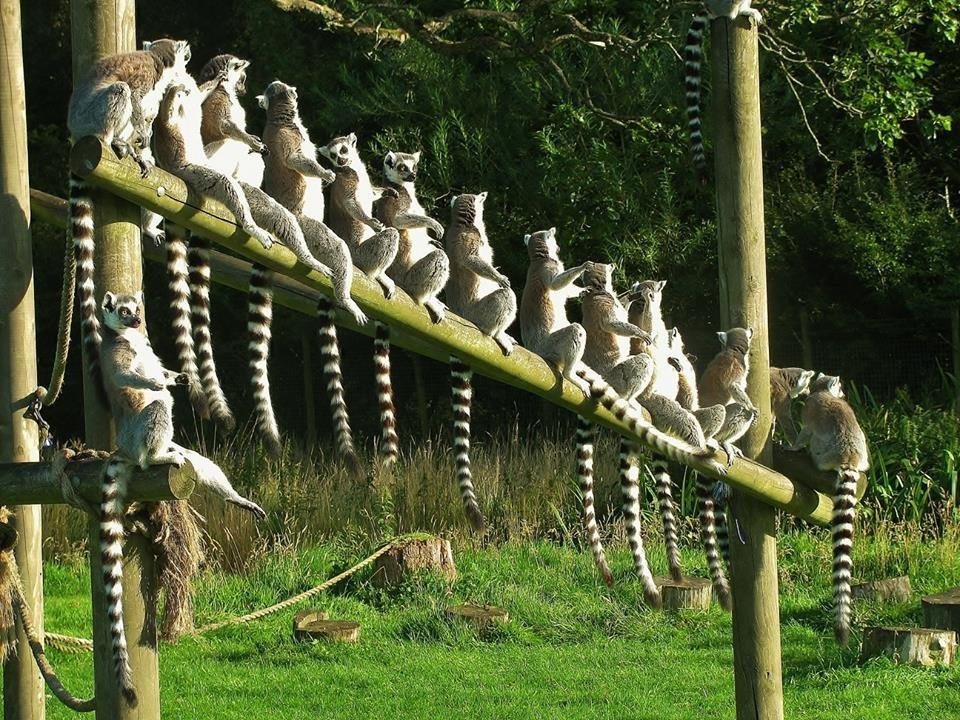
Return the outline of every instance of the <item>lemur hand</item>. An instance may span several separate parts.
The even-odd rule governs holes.
[[[388,187],[384,188],[381,194],[382,197],[397,198],[399,197],[399,194],[395,188]]]
[[[333,183],[336,179],[336,173],[326,168],[321,168],[322,173],[320,176],[321,183],[325,185],[329,185]]]
[[[651,335],[645,331],[642,331],[633,336],[639,339],[646,344],[653,344],[653,339]],[[680,362],[676,357],[671,357],[668,361],[675,367],[680,371]]]
[[[675,357],[670,357],[667,361],[670,366],[674,368],[678,372],[682,372],[683,368],[679,360]],[[645,342],[649,342],[649,340],[645,340]]]
[[[433,232],[438,239],[442,238],[444,234],[444,229],[442,225],[438,222],[430,218],[430,224],[428,225],[428,229],[433,231]]]
[[[175,376],[174,381],[175,385],[185,386],[189,385],[189,376],[185,373],[180,373]]]
[[[507,289],[511,289],[511,285],[510,281],[508,277],[502,274],[500,274],[497,280],[501,287]]]
[[[365,222],[370,228],[379,233],[385,229],[385,227],[382,222],[374,218],[370,218]]]

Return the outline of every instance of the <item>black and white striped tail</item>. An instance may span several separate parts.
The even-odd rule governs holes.
[[[174,336],[174,342],[177,352],[180,371],[187,375],[189,397],[194,410],[204,419],[209,419],[209,409],[200,385],[195,352],[191,316],[191,295],[186,243],[177,230],[168,225],[164,233],[170,294],[170,306]]]
[[[192,293],[191,304],[192,313],[191,318],[200,382],[213,420],[225,430],[232,431],[236,423],[220,384],[214,360],[210,327],[210,241],[197,235],[191,235],[188,255],[190,284]]]
[[[357,469],[359,465],[355,449],[343,387],[341,361],[335,321],[334,307],[331,301],[324,297],[318,301],[318,312],[321,359],[332,415],[334,437],[338,455],[353,469]]]
[[[594,474],[593,469],[595,430],[591,422],[582,416],[578,416],[576,432],[576,452],[578,481],[582,496],[584,529],[588,539],[595,562],[606,584],[612,588],[614,579],[605,557],[596,519],[593,485]]]
[[[648,603],[654,607],[661,607],[662,599],[651,572],[646,558],[641,531],[639,496],[640,491],[639,478],[639,470],[635,446],[624,438],[620,440],[619,457],[619,471],[623,513],[627,538],[633,556],[635,569],[644,586],[644,594]]]
[[[80,309],[81,340],[89,374],[103,407],[110,407],[104,388],[100,367],[100,349],[102,341],[99,320],[97,316],[97,302],[94,280],[94,252],[95,248],[93,207],[88,186],[78,177],[71,174],[69,182],[69,205],[74,253],[76,265],[76,285],[77,299]]]
[[[698,473],[697,478],[698,509],[701,539],[705,551],[710,578],[715,593],[721,606],[726,609],[731,609],[730,588],[717,547],[717,540],[713,488],[715,481]]]
[[[707,12],[703,11],[694,16],[688,31],[684,53],[685,69],[686,109],[691,153],[696,173],[702,182],[706,178],[706,159],[702,133],[701,108],[701,85],[702,39],[708,20]]]
[[[470,430],[472,387],[472,369],[456,357],[450,356],[450,362],[452,397],[454,458],[458,484],[466,516],[475,530],[482,531],[486,525],[478,505],[472,480],[470,457]]]
[[[714,491],[714,505],[716,536],[720,554],[727,569],[731,569],[730,548],[730,531],[731,523],[736,523],[730,503],[731,490],[727,484],[722,482],[717,482]]]
[[[678,534],[674,510],[671,481],[666,461],[658,459],[651,462],[651,473],[654,479],[660,515],[662,521],[665,543],[666,553],[671,577],[676,580],[682,580],[682,575],[678,539]]]
[[[253,264],[250,277],[248,297],[248,319],[247,323],[250,378],[254,402],[254,419],[265,446],[272,455],[279,456],[282,450],[278,428],[271,400],[268,365],[271,337],[273,291],[272,286],[273,273],[260,264]]]
[[[841,645],[846,646],[849,641],[851,614],[851,589],[853,525],[855,517],[856,495],[858,473],[853,470],[843,470],[838,474],[833,500],[834,506],[832,518],[833,558],[833,583],[836,638]]]
[[[375,321],[374,360],[380,417],[381,431],[380,451],[383,464],[388,467],[396,463],[399,453],[399,441],[396,429],[395,410],[391,374],[390,345],[390,328],[386,324]]]
[[[123,623],[122,590],[122,574],[125,502],[128,481],[133,464],[115,453],[108,461],[104,472],[100,520],[100,551],[112,653],[117,680],[122,693],[132,707],[137,704],[137,695],[133,684]]]

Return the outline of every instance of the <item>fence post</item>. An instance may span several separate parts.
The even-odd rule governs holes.
[[[742,16],[736,20],[716,19],[711,23],[712,96],[719,237],[721,316],[724,327],[749,326],[754,329],[747,391],[761,413],[741,444],[745,454],[768,465],[770,460],[769,436],[771,427],[761,139],[757,31],[750,19]],[[741,544],[731,532],[734,662],[736,698],[737,720],[782,720],[783,714],[775,510],[763,502],[736,491],[730,505],[746,539]]]
[[[0,0],[0,254],[3,258],[3,270],[0,274],[0,462],[25,462],[39,460],[38,431],[36,424],[24,417],[25,400],[35,390],[37,381],[35,316],[27,152],[27,140],[20,9],[20,0]],[[17,654],[3,666],[4,716],[7,720],[41,720],[45,717],[44,686],[22,630],[17,628]],[[25,599],[39,633],[43,633],[43,597],[40,505],[12,507],[19,538],[14,554],[23,582]]]
[[[99,528],[94,520],[89,525],[91,560],[91,594],[95,650],[94,667],[98,720],[160,720],[155,612],[156,580],[149,543],[138,534],[128,534],[124,549],[123,610],[131,667],[139,701],[137,708],[130,708],[119,693],[112,662],[99,556]],[[106,192],[94,192],[93,196],[95,232],[95,283],[99,300],[105,291],[134,292],[142,288],[139,208]],[[76,83],[96,60],[108,55],[136,50],[135,0],[71,0],[71,32],[74,79]],[[110,414],[100,403],[87,374],[84,357],[84,413],[86,442],[89,446],[110,449],[113,445],[113,430]]]

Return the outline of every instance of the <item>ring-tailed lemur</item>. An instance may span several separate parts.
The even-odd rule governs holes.
[[[805,400],[801,416],[802,425],[794,449],[808,448],[811,457],[818,470],[837,472],[833,501],[832,531],[833,547],[833,583],[836,638],[845,647],[849,640],[851,608],[851,586],[853,525],[855,519],[856,493],[859,474],[869,469],[869,457],[866,439],[853,410],[844,399],[840,377],[820,374],[809,385],[810,396]]]
[[[446,289],[446,301],[449,309],[474,324],[483,333],[494,340],[506,356],[513,352],[515,341],[506,331],[516,318],[517,302],[508,278],[497,270],[493,263],[493,250],[486,233],[483,212],[487,193],[454,195],[451,202],[451,221],[444,235],[444,246],[451,266]],[[477,503],[470,466],[470,426],[472,395],[472,369],[456,356],[450,356],[455,463],[458,483],[465,512],[475,530],[483,530],[484,520]]]
[[[809,385],[814,375],[814,371],[795,367],[779,368],[771,366],[770,371],[771,395],[771,407],[775,420],[775,424],[780,426],[789,445],[795,444],[797,437],[797,431],[792,412],[792,400],[809,393]]]
[[[393,227],[399,231],[398,253],[386,273],[418,304],[425,307],[434,323],[442,322],[445,307],[437,296],[444,288],[449,277],[449,260],[442,248],[437,247],[442,241],[444,230],[441,224],[427,215],[416,196],[415,183],[421,152],[410,154],[390,151],[384,156],[384,172],[387,186],[393,193],[385,193],[373,204],[373,216],[387,227]],[[389,327],[378,325],[375,345],[378,389],[380,394],[382,431],[381,450],[386,465],[396,461],[398,453],[398,440],[395,428],[392,386],[390,374],[390,350]],[[428,229],[435,233],[432,239],[428,234]]]
[[[151,164],[150,144],[153,121],[157,114],[162,97],[170,85],[186,73],[185,67],[190,58],[190,47],[185,41],[163,39],[145,43],[142,51],[113,55],[96,62],[74,88],[69,101],[67,122],[72,142],[92,134],[112,148],[120,158],[130,155],[136,160],[145,176]],[[88,186],[81,178],[71,174],[69,195],[73,256],[66,261],[76,265],[76,290],[80,309],[81,337],[90,376],[104,405],[107,399],[102,392],[99,369],[100,324],[97,318],[97,301],[94,283],[94,230],[93,207]]]
[[[265,159],[264,190],[292,213],[298,220],[311,253],[330,266],[336,299],[339,305],[348,311],[359,325],[366,324],[367,318],[350,296],[354,269],[347,244],[324,223],[325,205],[322,185],[334,181],[335,175],[317,162],[316,150],[300,117],[296,88],[274,80],[257,99],[267,115],[263,138],[269,152]],[[343,389],[342,372],[333,303],[325,298],[318,302],[319,330],[323,371],[332,412],[335,439],[339,455],[354,468],[358,466]]]
[[[713,18],[724,17],[732,20],[744,14],[752,18],[759,24],[763,21],[761,15],[757,10],[750,7],[752,0],[706,0],[704,6],[693,18],[688,30],[684,52],[685,67],[686,108],[691,152],[696,173],[700,183],[706,183],[706,157],[703,143],[701,113],[701,83],[702,41],[703,33],[709,20]]]
[[[155,151],[158,163],[162,168],[185,181],[195,193],[211,196],[225,204],[245,232],[256,239],[266,248],[272,247],[272,236],[257,224],[243,190],[235,179],[210,168],[201,135],[203,101],[226,77],[225,71],[201,88],[187,75],[168,91],[162,102],[155,133]],[[226,430],[233,430],[235,423],[216,373],[209,327],[209,241],[194,235],[188,256],[192,294],[192,325],[199,367],[199,378],[212,418]]]
[[[102,501],[100,509],[100,548],[105,596],[107,600],[112,652],[118,681],[123,695],[133,707],[137,704],[136,690],[133,686],[124,631],[121,591],[123,526],[128,483],[133,469],[168,463],[181,467],[186,461],[193,466],[200,482],[228,501],[250,511],[260,519],[266,515],[260,507],[237,493],[219,468],[206,458],[173,442],[172,396],[167,388],[173,385],[188,383],[185,375],[165,369],[141,330],[143,293],[131,295],[106,292],[101,307],[105,330],[102,346],[102,380],[117,430],[117,449],[107,462],[102,483]]]
[[[624,400],[631,401],[643,392],[653,377],[654,370],[652,358],[644,354],[630,356],[630,337],[650,338],[646,332],[627,320],[627,312],[613,291],[612,280],[613,265],[588,262],[583,273],[582,315],[586,338],[583,360],[586,365],[597,371]],[[644,581],[647,601],[657,607],[661,602],[660,594],[650,575],[640,533],[639,510],[639,486],[636,459],[637,448],[634,444],[621,438],[619,462],[624,519],[628,538],[637,572]],[[613,580],[606,564],[593,510],[592,463],[578,463],[580,484],[584,502],[584,521],[595,559],[606,581],[611,585]],[[580,417],[578,423],[578,457],[592,458],[594,428],[585,418]]]

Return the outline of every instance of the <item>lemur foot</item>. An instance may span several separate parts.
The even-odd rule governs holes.
[[[732,443],[728,442],[722,443],[722,447],[727,457],[727,466],[729,467],[733,465],[734,461],[738,458],[743,457],[743,451]]]
[[[269,250],[273,244],[273,239],[270,234],[254,224],[253,226],[245,227],[244,231],[260,242],[264,249]]]
[[[564,377],[582,391],[586,397],[591,397],[591,388],[589,383],[581,377],[577,375],[571,374]]]
[[[352,316],[357,324],[361,326],[365,325],[368,321],[368,318],[360,308],[351,298],[346,298],[341,304],[344,309]]]
[[[438,324],[443,320],[446,307],[442,302],[435,298],[433,298],[423,303],[433,323]]]
[[[495,341],[502,351],[505,357],[511,355],[516,344],[514,339],[504,332],[502,332],[493,337]]]
[[[395,289],[396,287],[394,281],[384,274],[380,274],[376,279],[383,291],[385,298],[392,299],[395,293]]]

